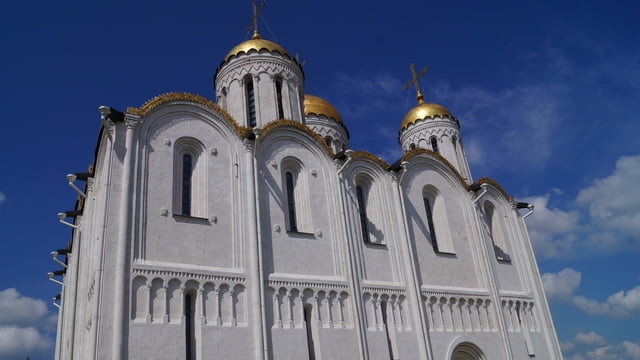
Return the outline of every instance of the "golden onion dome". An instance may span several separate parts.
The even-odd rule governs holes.
[[[250,40],[247,40],[239,44],[229,51],[227,55],[225,56],[224,61],[228,61],[232,56],[236,56],[242,53],[247,53],[252,50],[260,51],[264,49],[270,52],[277,52],[283,55],[290,56],[286,50],[281,46],[271,41],[263,39],[256,32]]]
[[[431,103],[425,103],[422,98],[422,96],[419,92],[418,97],[418,105],[413,108],[407,112],[403,119],[401,126],[401,131],[417,121],[426,119],[427,118],[441,117],[444,118],[455,119],[453,115],[445,108],[439,104]]]
[[[330,103],[323,99],[319,97],[313,95],[305,94],[304,99],[304,109],[305,115],[314,114],[318,116],[325,116],[331,119],[342,125],[342,119],[338,112]]]

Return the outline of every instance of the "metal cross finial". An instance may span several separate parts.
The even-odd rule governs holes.
[[[255,39],[259,39],[260,37],[258,30],[258,17],[260,14],[266,3],[266,0],[263,0],[261,4],[258,7],[257,2],[257,0],[252,0],[253,13],[252,18],[252,19],[248,25],[246,31],[248,33],[252,27],[254,31],[252,38]]]
[[[418,101],[418,103],[423,103],[423,95],[418,84],[418,79],[428,71],[428,67],[425,66],[418,74],[416,74],[415,67],[413,63],[410,64],[410,68],[412,75],[412,80],[411,80],[403,86],[403,90],[406,90],[409,86],[413,84],[415,86],[416,92],[416,97]]]

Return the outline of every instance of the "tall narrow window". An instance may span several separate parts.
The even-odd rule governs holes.
[[[286,189],[287,197],[288,215],[289,231],[296,232],[298,231],[297,226],[295,203],[295,182],[294,175],[289,171],[285,172]]]
[[[193,167],[192,158],[191,154],[184,154],[182,161],[182,198],[181,211],[182,215],[187,216],[191,216],[191,204],[192,182]]]
[[[201,156],[204,150],[204,145],[196,139],[187,137],[183,137],[175,140],[174,144],[173,165],[173,214],[188,217],[207,218],[207,208],[206,163],[206,159]]]
[[[304,307],[304,318],[306,329],[307,344],[309,357],[309,360],[316,360],[315,351],[315,346],[313,336],[311,320],[312,321],[311,313],[312,311],[312,307],[308,305]]]
[[[499,214],[491,203],[487,201],[484,206],[485,216],[485,220],[487,223],[489,230],[489,235],[492,240],[495,253],[497,260],[504,262],[511,262],[511,258],[507,251],[506,239],[504,235],[502,225]]]
[[[433,248],[436,253],[439,252],[438,247],[435,229],[433,217],[433,208],[431,203],[429,199],[425,197],[424,200],[424,204],[427,216],[427,219],[429,232],[431,243]]]
[[[393,359],[393,350],[388,323],[387,314],[387,302],[385,301],[381,301],[380,306],[381,309],[382,319],[385,329],[386,336],[389,355],[389,359]]]
[[[452,210],[447,210],[445,198],[436,188],[431,185],[427,185],[423,190],[423,202],[426,216],[425,234],[426,240],[430,241],[435,253],[440,254],[455,254],[453,239],[451,235],[447,214]]]
[[[430,141],[431,141],[431,146],[433,151],[437,153],[439,152],[438,145],[438,141],[436,137],[432,137]]]
[[[247,76],[245,80],[245,91],[247,106],[247,110],[248,122],[250,127],[256,127],[256,115],[255,94],[253,82],[250,76]]]
[[[186,360],[196,360],[196,353],[195,349],[196,345],[195,328],[195,301],[196,297],[190,293],[185,295],[184,305],[185,325],[185,356]]]
[[[368,243],[370,242],[369,232],[368,225],[368,219],[366,211],[366,205],[365,201],[364,194],[362,187],[358,185],[356,188],[356,194],[357,198],[359,215],[363,240]]]
[[[283,81],[281,78],[277,78],[275,82],[276,89],[277,111],[277,119],[283,119],[284,117],[283,102],[282,93]]]

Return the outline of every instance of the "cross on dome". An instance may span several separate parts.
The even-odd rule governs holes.
[[[419,72],[421,73],[416,74],[415,67],[413,63],[411,63],[410,68],[412,76],[412,80],[411,80],[403,86],[403,90],[406,90],[409,86],[413,84],[415,86],[416,92],[416,98],[419,104],[420,104],[424,103],[423,96],[423,95],[420,88],[418,84],[418,79],[428,71],[428,67],[426,66]]]
[[[259,34],[258,27],[258,17],[260,14],[266,3],[266,0],[263,0],[259,6],[258,7],[257,2],[256,0],[252,0],[252,7],[253,9],[252,18],[250,22],[247,27],[246,32],[248,33],[253,27],[254,32],[252,38],[253,39],[259,39],[261,38]]]

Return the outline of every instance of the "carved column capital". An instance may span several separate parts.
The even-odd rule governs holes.
[[[255,145],[254,142],[248,139],[244,139],[243,141],[243,145],[244,151],[248,153],[252,153],[254,149]]]

